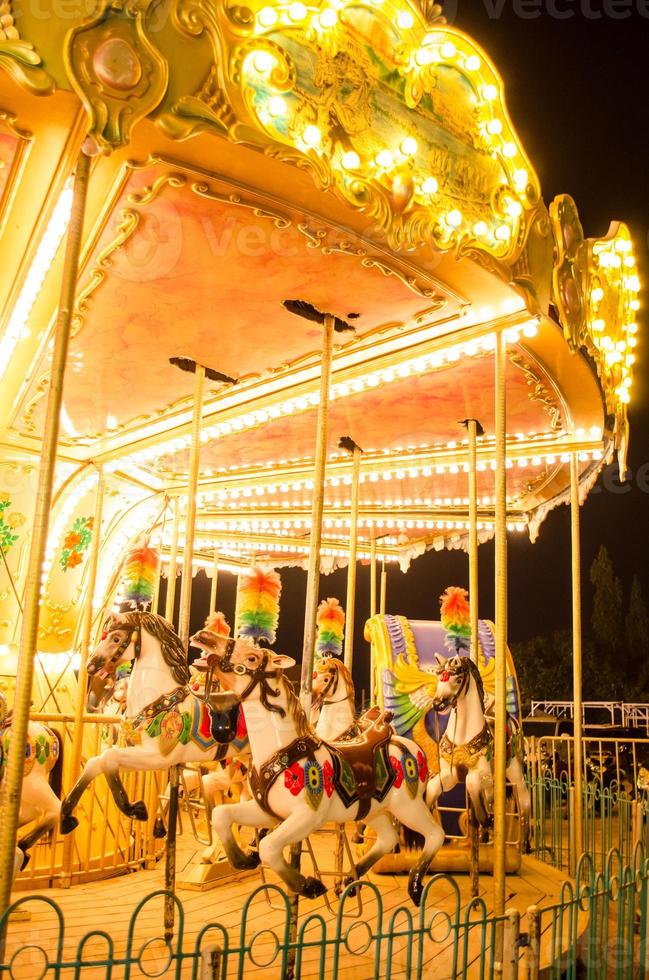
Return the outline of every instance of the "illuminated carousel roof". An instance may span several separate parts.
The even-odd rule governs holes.
[[[507,332],[508,507],[512,528],[535,535],[546,512],[567,497],[569,452],[578,450],[584,494],[604,461],[617,449],[624,466],[638,287],[628,229],[615,223],[603,240],[585,239],[573,200],[563,195],[546,208],[536,175],[508,118],[501,79],[485,52],[459,30],[445,24],[436,5],[389,0],[271,3],[228,6],[215,0],[179,0],[168,14],[147,0],[104,0],[92,17],[39,19],[29,8],[0,31],[0,267],[0,373],[2,377],[0,489],[29,497],[34,459],[38,457],[74,162],[89,129],[100,152],[93,161],[60,434],[58,487],[45,576],[55,576],[62,538],[74,520],[90,510],[97,463],[105,464],[109,486],[100,579],[104,588],[124,543],[145,527],[170,547],[171,519],[165,502],[184,497],[187,480],[192,384],[169,360],[188,356],[224,376],[209,382],[203,417],[196,561],[208,564],[215,549],[233,565],[264,558],[276,564],[302,562],[307,554],[322,329],[286,310],[285,300],[301,300],[340,318],[334,349],[323,545],[324,568],[346,560],[352,461],[337,441],[347,435],[361,447],[360,554],[366,556],[374,535],[379,556],[406,564],[427,548],[463,547],[467,525],[467,445],[462,420],[477,417],[485,432],[478,442],[480,534],[488,538],[493,527],[493,354],[496,331]],[[22,466],[25,477],[18,490],[7,475]]]

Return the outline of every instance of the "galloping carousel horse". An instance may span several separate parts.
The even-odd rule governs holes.
[[[220,806],[213,811],[212,822],[233,868],[242,869],[256,868],[260,862],[274,870],[292,891],[310,898],[325,893],[325,886],[315,878],[304,876],[284,859],[283,849],[306,838],[328,822],[340,823],[363,818],[376,830],[377,840],[355,868],[359,877],[395,846],[398,840],[393,817],[424,838],[423,850],[409,877],[408,892],[416,906],[420,903],[424,876],[445,835],[424,802],[429,770],[423,753],[413,741],[395,736],[389,725],[390,713],[384,713],[358,738],[326,744],[312,732],[305,713],[282,671],[294,665],[293,658],[202,630],[190,641],[204,651],[225,692],[230,692],[245,714],[253,764],[249,777],[253,800]],[[273,829],[259,841],[259,851],[243,851],[232,834],[232,824]]]
[[[450,710],[446,730],[439,743],[439,773],[430,781],[426,797],[429,804],[435,806],[441,794],[453,788],[459,782],[465,782],[478,822],[484,827],[490,824],[493,799],[493,733],[485,716],[483,683],[478,666],[467,657],[456,655],[448,659],[436,653],[437,666],[433,669],[437,679],[437,687],[432,705],[436,712]],[[520,728],[515,719],[508,716],[507,768],[506,773],[515,793],[521,818],[521,841],[527,846],[530,821],[530,794],[523,777],[523,743]]]
[[[148,612],[112,613],[105,624],[101,639],[88,666],[89,678],[101,671],[114,673],[121,664],[134,661],[127,691],[125,715],[120,730],[120,745],[108,748],[88,760],[78,780],[63,802],[61,809],[61,831],[66,834],[78,825],[73,812],[86,787],[100,774],[104,773],[118,809],[128,817],[143,821],[149,816],[143,801],[130,802],[118,770],[139,771],[165,770],[171,766],[241,757],[247,753],[247,738],[237,703],[233,698],[227,706],[221,701],[216,706],[208,686],[201,698],[192,690],[186,652],[172,625],[162,617]]]
[[[40,723],[30,721],[28,727],[24,770],[18,822],[19,828],[35,821],[31,831],[17,842],[14,869],[14,874],[25,867],[29,860],[29,851],[40,838],[56,827],[61,807],[60,797],[63,749],[61,737],[58,732]],[[0,691],[0,785],[3,779],[10,748],[10,731],[11,715],[7,710],[6,698]]]

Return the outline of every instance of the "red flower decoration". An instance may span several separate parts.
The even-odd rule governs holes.
[[[327,759],[322,766],[322,773],[325,793],[329,799],[331,797],[334,790],[334,783],[333,779],[334,775],[334,771],[330,762]]]
[[[242,710],[239,710],[238,720],[237,723],[236,740],[243,741],[247,736],[247,728],[244,714]]]
[[[401,786],[404,777],[403,768],[400,760],[391,755],[389,758],[391,766],[394,772],[395,778],[395,782],[394,784],[397,789]]]
[[[417,761],[419,773],[419,778],[421,782],[426,782],[428,777],[428,766],[426,758],[423,752],[420,749],[417,754]]]
[[[304,769],[299,763],[295,763],[285,771],[284,778],[285,787],[289,789],[292,795],[297,796],[304,787]]]

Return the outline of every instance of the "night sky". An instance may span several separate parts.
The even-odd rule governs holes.
[[[637,0],[550,0],[536,4],[514,0],[450,0],[445,6],[450,22],[469,33],[487,50],[504,79],[507,105],[515,127],[538,174],[546,203],[562,191],[576,199],[586,237],[605,235],[611,219],[625,220],[631,228],[642,283],[649,278],[647,184],[649,137],[649,93],[646,68],[649,49],[649,5]],[[640,331],[630,413],[629,484],[620,487],[616,466],[611,466],[582,509],[582,579],[588,591],[588,568],[601,543],[606,545],[624,585],[626,599],[633,574],[638,573],[647,596],[649,581],[646,552],[649,541],[649,467],[647,405],[649,366],[643,339],[647,289],[641,293]],[[521,533],[509,536],[509,635],[512,642],[570,626],[570,560],[569,509],[563,505],[549,515],[534,546]],[[438,619],[438,597],[447,585],[468,585],[468,559],[463,552],[432,552],[416,560],[406,577],[394,566],[389,569],[387,611],[415,618]],[[302,570],[282,570],[283,593],[276,649],[301,659],[306,574]],[[364,565],[358,573],[354,675],[360,692],[368,687],[369,648],[362,638],[363,625],[369,610],[369,569]],[[480,547],[480,617],[493,617],[493,543]],[[199,628],[208,608],[209,584],[201,572],[195,580],[194,628]],[[235,588],[233,575],[220,575],[218,605],[232,622]],[[321,579],[321,597],[334,596],[345,602],[346,569]],[[586,590],[584,616],[589,617],[589,594]],[[551,10],[573,15],[559,20]],[[610,13],[630,15],[617,20]],[[539,12],[539,17],[519,16]]]

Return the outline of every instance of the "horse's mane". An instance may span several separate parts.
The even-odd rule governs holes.
[[[335,664],[338,671],[347,686],[347,690],[355,712],[355,689],[351,673],[343,661],[337,658],[330,658],[333,664]]]
[[[109,619],[115,628],[125,625],[132,630],[141,629],[159,641],[163,658],[177,683],[181,685],[187,685],[191,676],[187,662],[187,654],[181,641],[171,624],[162,617],[152,613],[144,612],[127,612],[120,615],[119,620]]]
[[[295,692],[293,684],[285,675],[281,675],[278,682],[283,686],[287,704],[287,710],[295,722],[298,738],[303,738],[313,734],[305,712]]]
[[[463,659],[466,659],[469,671],[475,682],[481,703],[484,707],[484,684],[478,667],[476,663],[468,657]]]

